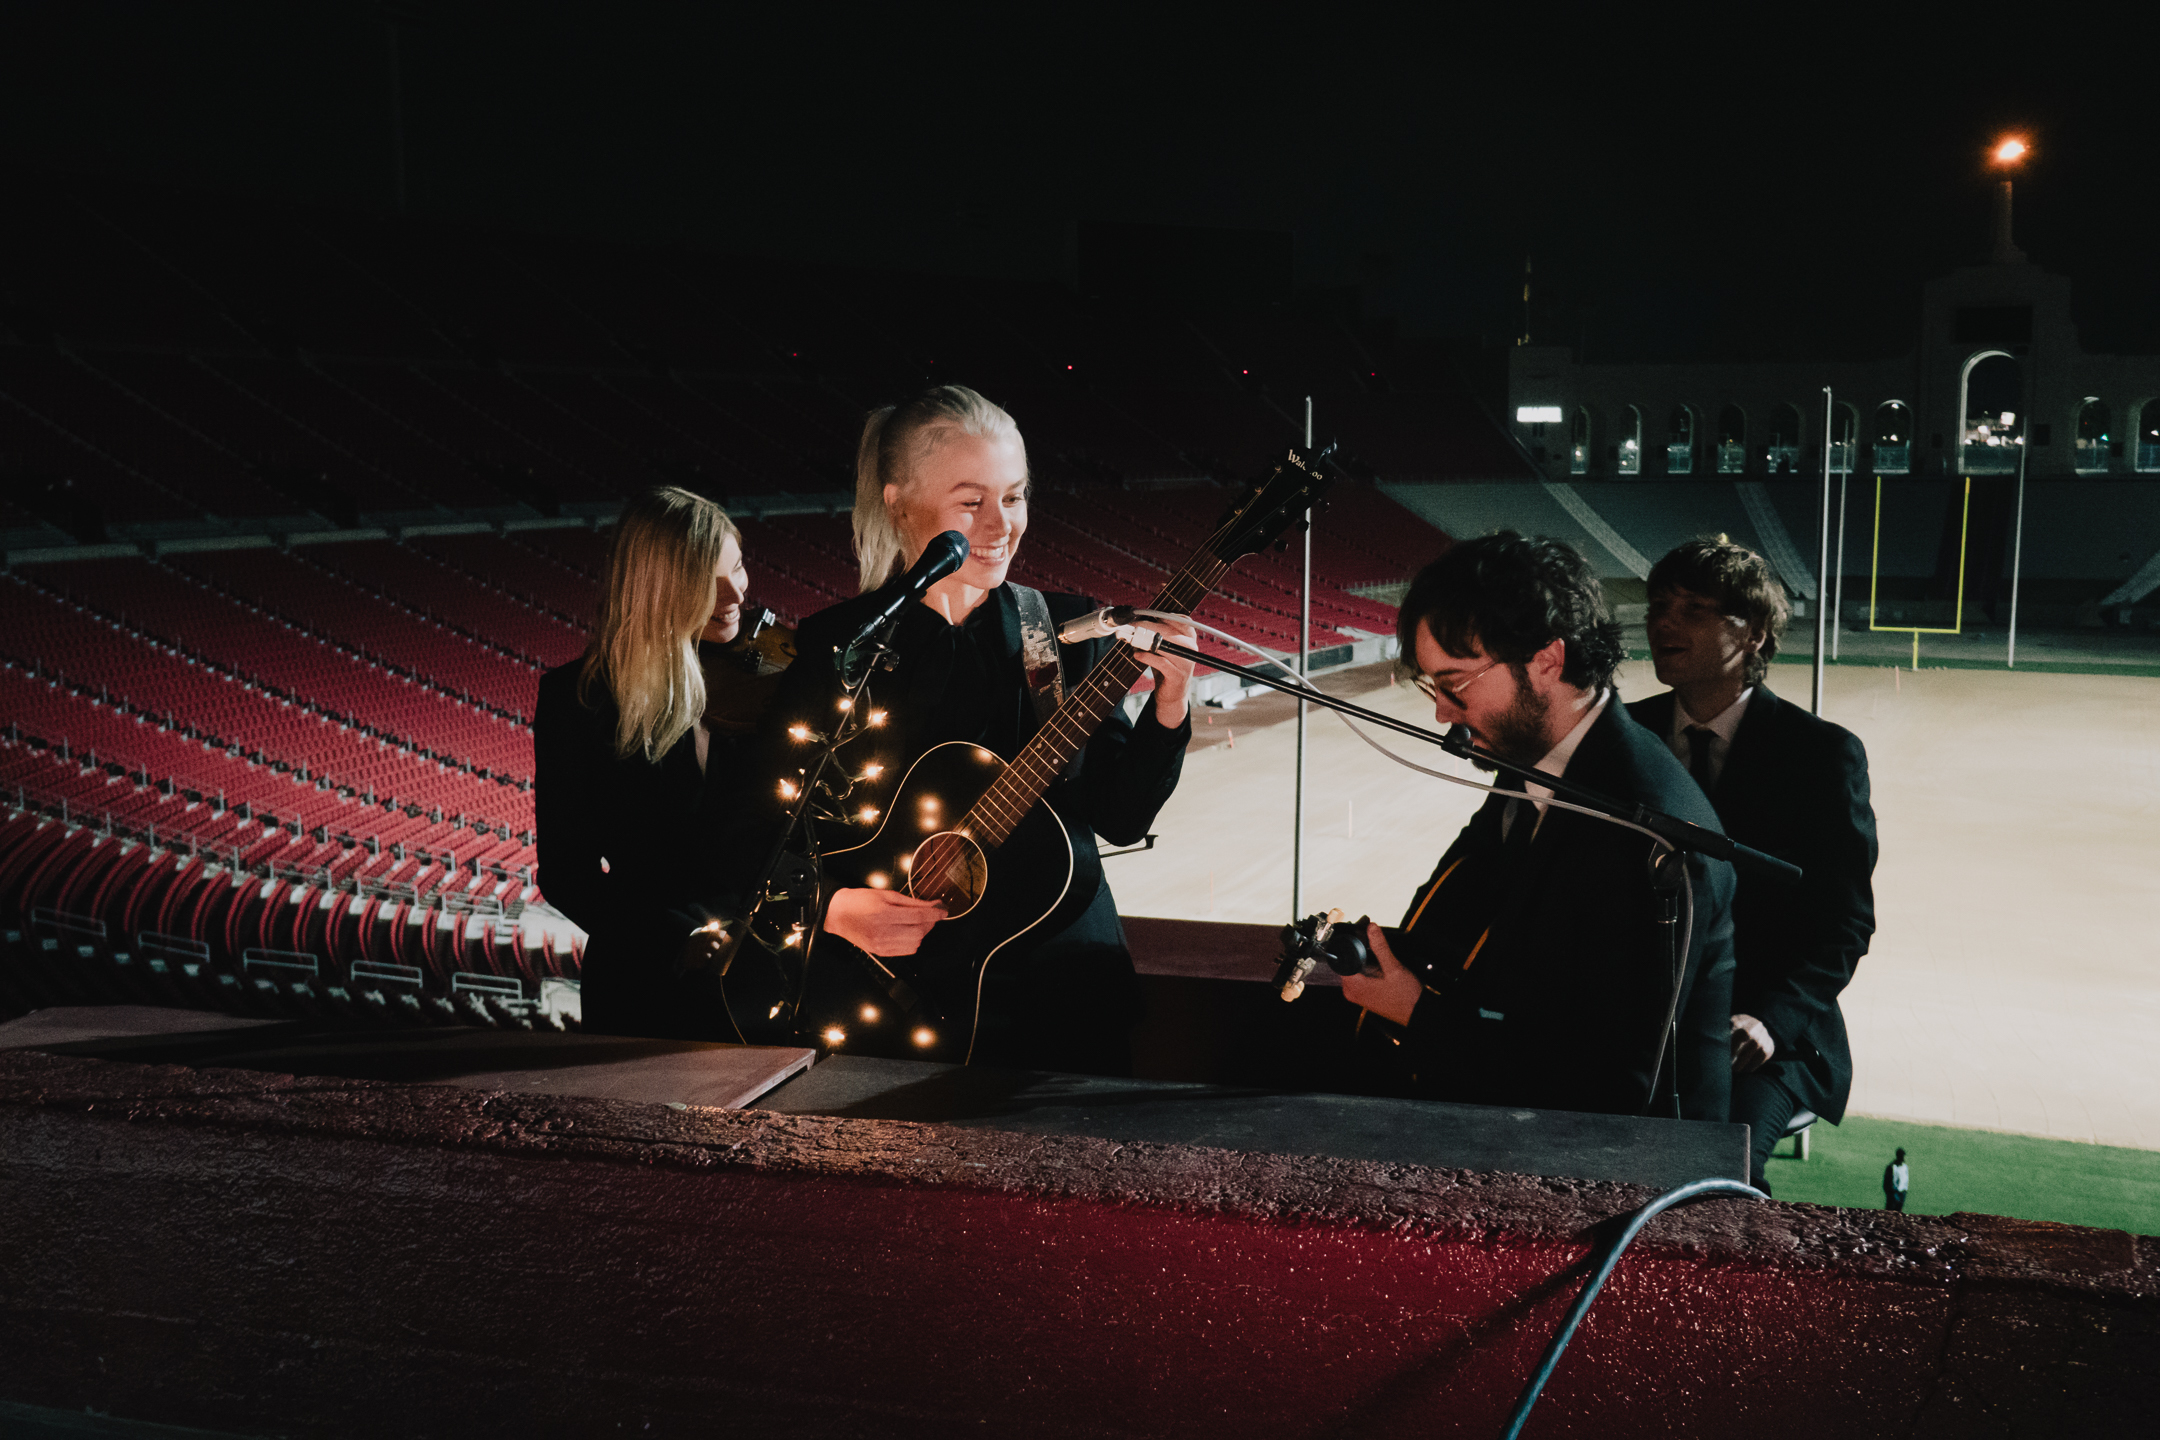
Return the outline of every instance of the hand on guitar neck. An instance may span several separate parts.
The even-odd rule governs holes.
[[[822,928],[869,954],[882,957],[913,956],[932,927],[947,917],[944,905],[891,890],[855,887],[836,890],[828,907]]]

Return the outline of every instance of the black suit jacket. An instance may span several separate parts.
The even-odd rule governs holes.
[[[1495,794],[1460,833],[1407,911],[1399,955],[1430,977],[1404,1037],[1419,1093],[1440,1099],[1594,1112],[1666,1114],[1667,1080],[1652,1081],[1674,983],[1670,947],[1647,865],[1655,843],[1643,834],[1557,808],[1548,811],[1526,855],[1512,861],[1502,854],[1501,815],[1508,801]],[[1678,1066],[1683,1115],[1722,1122],[1728,1115],[1732,869],[1726,862],[1689,857],[1694,922],[1678,1002]],[[1667,749],[1623,715],[1615,698],[1584,736],[1564,775],[1567,780],[1716,829],[1717,815]]]
[[[1806,1107],[1834,1123],[1843,1116],[1851,1085],[1851,1056],[1838,998],[1868,947],[1874,924],[1871,878],[1878,851],[1865,752],[1857,736],[1757,686],[1746,708],[1711,801],[1732,838],[1801,866],[1806,875],[1797,887],[1743,874],[1733,908],[1736,953],[1733,1010],[1761,1019],[1777,1044],[1771,1071]],[[1630,704],[1629,712],[1662,743],[1671,728],[1676,697],[1669,692]]]
[[[577,694],[582,659],[551,670],[541,679],[534,728],[540,886],[549,902],[589,932],[581,973],[585,1024],[596,1033],[707,1039],[734,1038],[708,979],[675,976],[673,966],[683,938],[697,922],[695,906],[715,903],[708,855],[725,819],[720,801],[735,785],[739,746],[726,735],[711,736],[705,769],[698,766],[694,734],[686,734],[656,762],[616,756],[613,742],[618,710],[603,684],[582,702]]]

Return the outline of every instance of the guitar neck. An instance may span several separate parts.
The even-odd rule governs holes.
[[[1147,668],[1131,648],[1120,644],[1094,666],[1003,774],[968,812],[964,822],[966,830],[985,851],[1001,844],[1084,746]],[[1185,614],[1209,594],[1230,567],[1205,544],[1158,594],[1148,609]]]

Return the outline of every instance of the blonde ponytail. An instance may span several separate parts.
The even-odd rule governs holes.
[[[915,462],[951,433],[989,439],[1009,432],[1018,437],[1017,427],[1009,413],[970,388],[940,385],[899,405],[887,405],[869,413],[858,449],[853,531],[861,591],[873,591],[902,570],[906,563],[904,539],[886,503],[883,490],[890,483],[905,492],[912,480]]]

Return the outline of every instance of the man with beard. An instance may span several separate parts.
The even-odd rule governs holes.
[[[1382,975],[1346,978],[1343,992],[1394,1047],[1413,1094],[1470,1103],[1726,1120],[1730,1087],[1731,904],[1735,881],[1728,863],[1687,856],[1677,922],[1669,926],[1651,865],[1659,846],[1643,833],[1546,804],[1553,792],[1504,778],[1412,898],[1400,930],[1366,926]],[[1611,680],[1624,651],[1595,577],[1580,555],[1559,541],[1505,532],[1458,544],[1416,576],[1399,612],[1400,644],[1442,727],[1464,725],[1482,749],[1603,793],[1716,829],[1717,814],[1659,738],[1631,720],[1616,700]],[[1675,975],[1677,933],[1686,935],[1684,965]]]

